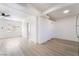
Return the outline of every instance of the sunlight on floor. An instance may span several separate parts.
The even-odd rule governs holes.
[[[21,48],[26,47],[27,47],[27,50],[31,45],[32,47],[33,43],[28,41],[27,39],[20,37],[18,37],[16,38],[3,39],[0,39],[0,55],[23,55],[23,53],[21,49]]]

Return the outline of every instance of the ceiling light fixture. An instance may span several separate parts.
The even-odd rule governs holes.
[[[64,14],[70,13],[69,12],[69,10],[64,10]]]

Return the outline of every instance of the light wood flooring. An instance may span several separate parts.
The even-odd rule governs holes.
[[[0,40],[0,55],[5,56],[78,56],[79,50],[78,51],[79,43],[77,42],[70,41],[59,39],[55,39],[55,38],[48,41],[42,44],[35,44],[32,42],[28,42],[27,40],[20,38],[13,38],[11,39],[6,39]]]

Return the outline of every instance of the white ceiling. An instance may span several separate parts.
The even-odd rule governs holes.
[[[48,14],[50,16],[55,18],[56,19],[61,19],[62,18],[74,16],[78,14],[79,12],[79,4],[74,4],[67,6],[59,9],[55,11]],[[67,14],[64,14],[64,12],[63,14],[64,10],[69,10],[71,11]]]
[[[79,13],[79,4],[78,3],[19,3],[18,5],[17,3],[0,3],[0,13],[4,12],[4,13],[6,13],[12,16],[11,17],[13,17],[13,18],[19,18],[20,20],[21,18],[27,18],[28,17],[28,15],[36,16],[41,14],[41,15],[48,15],[50,17],[50,19],[61,19],[62,18],[73,16],[77,15]],[[65,14],[62,12],[67,9],[71,11],[68,14]],[[38,12],[40,12],[38,13]],[[39,13],[41,13],[39,14]]]
[[[52,7],[55,7],[59,5],[63,5],[65,4],[57,3],[31,3],[31,5],[32,5],[36,8],[42,12]]]
[[[26,17],[27,15],[27,13],[24,13],[27,11],[24,11],[24,8],[15,3],[11,4],[13,3],[0,3],[0,15],[1,17],[1,13],[9,14],[11,16],[6,18],[9,19],[15,19],[20,20]]]
[[[6,17],[6,19],[13,19],[17,21],[21,21],[28,18],[30,16],[36,16],[37,13],[36,10],[33,10],[35,9],[29,6],[27,6],[24,4],[26,6],[22,6],[22,4],[12,3],[0,3],[0,16],[1,18],[1,13],[9,14],[10,16],[11,17]]]
[[[39,3],[41,4],[37,3],[39,4],[31,4],[36,7],[35,8],[42,12],[42,13],[46,11],[48,11],[52,8],[60,7],[56,9],[55,10],[48,13],[47,13],[51,18],[52,19],[60,19],[66,17],[77,15],[79,12],[79,4],[77,3]],[[71,11],[67,14],[64,14],[63,11],[66,10],[67,10],[67,9]]]

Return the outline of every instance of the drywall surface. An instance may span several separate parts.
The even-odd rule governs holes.
[[[43,17],[40,17],[38,20],[38,41],[39,43],[43,43],[47,41],[53,37],[54,35],[54,26],[55,22]]]
[[[30,38],[33,42],[37,43],[37,20],[35,16],[31,16],[30,18],[29,16],[28,23],[28,32],[29,40]]]
[[[28,39],[26,40],[33,41],[35,44],[37,40],[36,37],[37,39],[37,31],[36,33],[37,29],[37,27],[36,23],[37,25],[36,21],[37,21],[35,16],[28,16],[22,23],[22,37]]]
[[[21,36],[21,26],[20,28],[21,24],[20,22],[11,21],[6,19],[0,19],[0,37],[1,39],[4,38],[16,37]]]
[[[62,19],[56,21],[55,28],[55,36],[53,37],[58,38],[74,41],[79,41],[77,37],[76,36],[76,17],[71,17]]]

